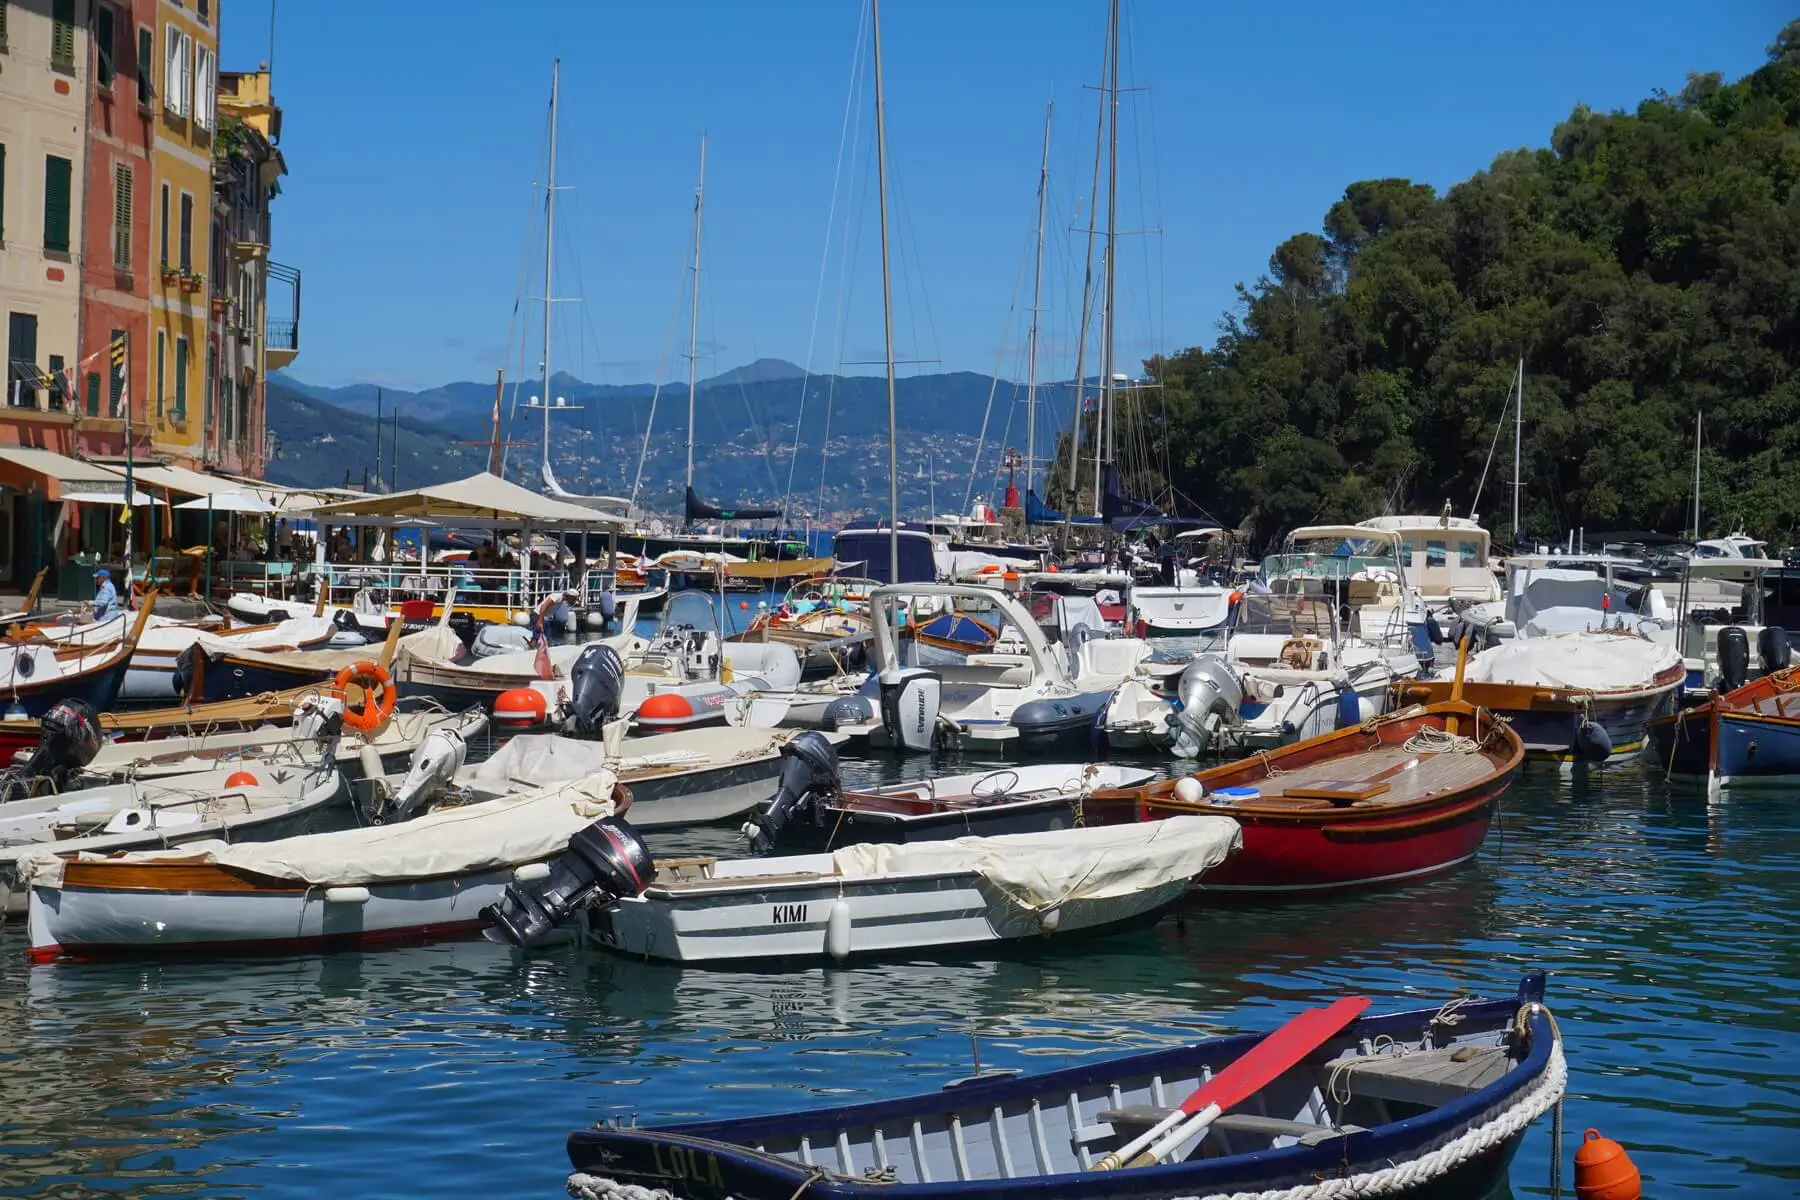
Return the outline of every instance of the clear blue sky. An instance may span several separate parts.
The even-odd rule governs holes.
[[[551,58],[563,59],[559,226],[558,291],[584,300],[558,309],[556,369],[615,383],[654,378],[683,286],[699,134],[710,134],[701,352],[703,374],[774,356],[820,369],[880,356],[881,337],[867,81],[855,119],[863,141],[854,176],[840,185],[817,335],[814,313],[859,35],[858,0],[591,2],[501,6],[470,1],[285,0],[276,19],[274,75],[290,172],[276,205],[274,257],[304,271],[303,352],[292,371],[306,381],[414,387],[491,376],[504,355],[527,237],[536,237]],[[1317,225],[1348,182],[1393,174],[1448,187],[1514,146],[1539,145],[1575,104],[1629,108],[1656,87],[1678,90],[1689,71],[1748,72],[1790,13],[1770,0],[1524,0],[1504,8],[1413,0],[1259,3],[1127,0],[1123,84],[1143,88],[1121,106],[1120,227],[1162,232],[1120,241],[1120,368],[1149,352],[1211,341],[1237,282],[1259,276],[1279,240]],[[1070,233],[1090,189],[1105,0],[890,0],[882,15],[897,249],[897,341],[909,373],[953,368],[1023,375],[1014,290],[1030,239],[1045,101],[1057,102],[1042,375],[1071,373],[1081,240]],[[269,56],[269,0],[224,0],[224,67],[244,69]],[[539,358],[534,314],[527,375]]]

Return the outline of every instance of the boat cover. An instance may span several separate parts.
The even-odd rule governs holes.
[[[376,661],[383,648],[378,644],[336,649],[266,651],[243,647],[229,638],[213,638],[209,637],[204,647],[209,654],[226,653],[239,663],[329,673],[363,662]],[[404,661],[403,656],[449,660],[461,647],[461,640],[453,630],[440,624],[398,639],[395,662]]]
[[[1655,676],[1682,662],[1672,647],[1630,635],[1579,631],[1515,639],[1481,652],[1469,660],[1466,676],[1468,681],[1588,690],[1599,692],[1633,690],[1650,687]]]
[[[485,760],[460,770],[459,781],[486,790],[538,787],[569,780],[591,777],[608,769],[623,776],[654,768],[693,769],[762,758],[778,753],[789,733],[727,727],[623,739],[618,752],[610,752],[604,742],[569,738],[553,734],[519,734]]]
[[[1155,822],[911,843],[853,845],[832,852],[838,873],[851,879],[899,875],[939,875],[973,872],[982,876],[1004,898],[1029,912],[1041,912],[1075,900],[1098,900],[1125,896],[1200,876],[1216,866],[1241,844],[1238,822],[1224,816],[1196,815],[1172,817]]]
[[[551,858],[565,850],[570,838],[584,826],[613,812],[614,775],[604,770],[592,776],[525,793],[457,808],[442,809],[410,821],[294,837],[270,842],[233,844],[218,840],[197,841],[174,849],[139,852],[124,856],[129,861],[199,860],[277,880],[316,886],[374,885],[412,879],[470,875]],[[64,860],[51,852],[22,861],[19,870],[22,882],[35,887],[60,887]],[[82,861],[98,861],[103,855],[80,855]]]

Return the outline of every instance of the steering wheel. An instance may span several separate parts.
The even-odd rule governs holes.
[[[1019,784],[1020,778],[1016,770],[1002,769],[993,772],[977,781],[970,789],[971,798],[978,799],[1005,798]],[[984,786],[999,780],[1007,780],[984,791]]]

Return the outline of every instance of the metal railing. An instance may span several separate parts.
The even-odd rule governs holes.
[[[531,570],[516,568],[477,568],[455,563],[326,563],[323,572],[332,603],[348,604],[359,591],[368,591],[377,599],[391,604],[409,600],[441,600],[454,589],[457,605],[503,607],[514,610],[531,608],[550,593],[570,590],[570,578],[567,570]]]

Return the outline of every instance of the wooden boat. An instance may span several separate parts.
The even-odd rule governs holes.
[[[746,827],[754,850],[830,849],[861,843],[911,843],[969,836],[1037,832],[1076,825],[1083,799],[1096,790],[1136,787],[1153,779],[1155,771],[1109,764],[1028,764],[865,789],[841,790],[835,754],[818,755],[811,739],[824,736],[810,731],[796,736],[790,758],[812,749],[821,769],[805,771]]]
[[[207,841],[171,850],[108,856],[45,855],[32,860],[22,873],[30,895],[28,925],[33,961],[120,955],[312,951],[474,934],[482,927],[481,908],[496,901],[515,878],[542,878],[545,862],[564,853],[573,834],[630,802],[610,774],[484,803],[447,808],[407,821],[250,844]]]
[[[214,770],[163,780],[130,782],[0,804],[0,911],[22,912],[25,896],[14,887],[24,862],[47,853],[109,852],[170,845],[224,836],[235,842],[282,837],[319,828],[329,810],[346,804],[348,792],[341,774],[330,764],[308,770],[270,770],[251,784],[242,784],[238,770]]]
[[[1648,729],[1650,751],[1658,765],[1671,775],[1695,776],[1707,780],[1710,791],[1730,787],[1791,784],[1800,778],[1800,667],[1789,667],[1755,679],[1728,693],[1713,695],[1703,703],[1651,720]]]
[[[293,720],[296,710],[307,700],[321,694],[316,685],[210,704],[121,711],[102,711],[99,718],[110,742],[142,742],[174,737],[204,737],[210,734],[238,732],[269,726],[285,727]],[[0,759],[8,760],[19,751],[36,747],[41,730],[37,718],[19,719],[0,719]]]
[[[461,640],[444,622],[415,633],[402,635],[402,625],[395,621],[388,626],[387,641],[378,647],[369,645],[341,648],[297,651],[264,650],[197,643],[182,652],[176,670],[177,693],[190,704],[210,703],[299,688],[318,687],[328,682],[343,668],[378,658],[384,665],[405,654],[443,654]]]
[[[1556,1024],[1543,1004],[1544,974],[1526,975],[1513,998],[1465,1001],[1357,1019],[1310,1053],[1284,1054],[1255,1076],[1265,1081],[1157,1165],[1113,1170],[1095,1169],[1201,1087],[1282,1036],[1234,1035],[1072,1065],[1038,1074],[984,1073],[904,1098],[649,1127],[601,1125],[569,1134],[570,1194],[592,1200],[623,1194],[618,1185],[636,1185],[698,1200],[792,1200],[793,1196],[898,1200],[1002,1194],[1046,1200],[1129,1200],[1176,1196],[1336,1197],[1357,1195],[1465,1200],[1500,1188],[1528,1125],[1563,1096],[1568,1070]]]
[[[580,912],[586,942],[629,955],[693,964],[756,960],[835,961],[900,953],[955,952],[1018,940],[1097,932],[1154,920],[1181,899],[1191,879],[1213,870],[1238,844],[1238,831],[1230,820],[1201,815],[1163,822],[1148,830],[1086,828],[897,845],[855,845],[824,854],[736,860],[692,858],[660,862],[653,882],[641,892]]]
[[[80,700],[102,713],[115,706],[139,639],[150,617],[156,595],[150,592],[125,638],[106,645],[61,647],[40,644],[10,643],[0,650],[0,688],[15,719],[20,708],[27,718],[40,718],[52,706],[61,700]]]
[[[171,703],[178,698],[177,669],[182,652],[197,642],[219,650],[308,651],[327,648],[342,631],[324,618],[302,617],[266,624],[224,627],[217,617],[193,623],[152,617],[139,637],[119,694],[122,700]],[[128,634],[128,613],[107,620],[80,625],[35,624],[14,635],[21,640],[40,641],[62,647],[112,645]]]

